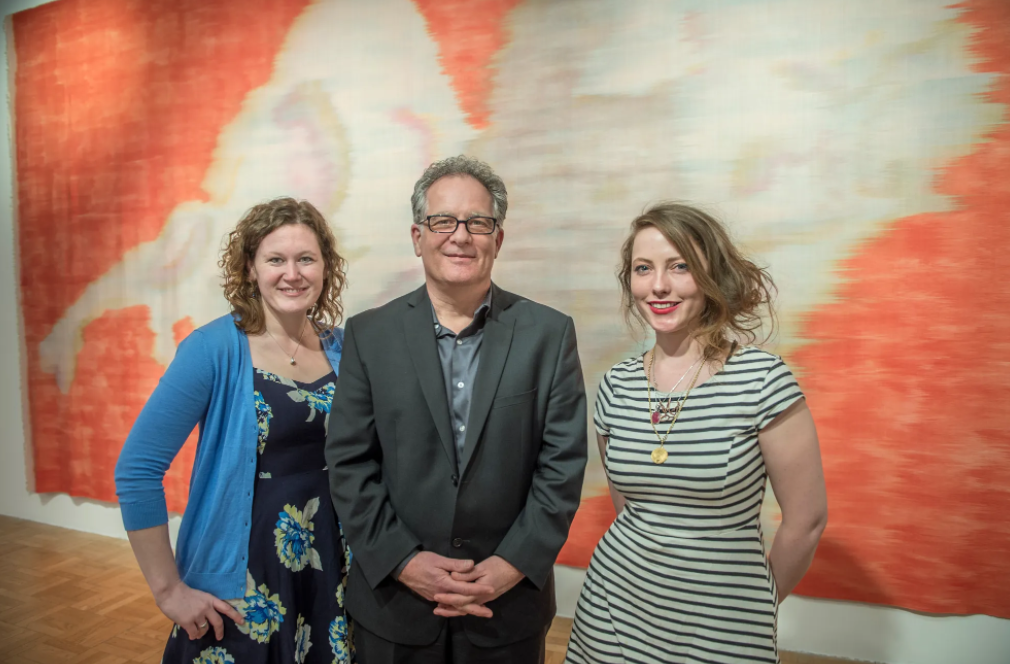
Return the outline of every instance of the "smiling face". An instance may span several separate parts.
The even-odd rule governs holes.
[[[261,242],[253,259],[248,264],[249,276],[257,285],[266,316],[281,319],[286,317],[303,316],[317,302],[322,291],[324,279],[324,262],[322,258],[318,240],[313,230],[304,224],[295,223],[281,226],[266,236]]]
[[[469,286],[490,287],[492,266],[502,244],[504,232],[499,225],[491,235],[471,235],[461,223],[453,233],[434,233],[424,224],[413,224],[411,230],[415,252],[422,260],[427,281],[446,290]],[[487,189],[474,178],[466,175],[453,175],[439,178],[428,188],[426,215],[445,214],[464,220],[474,216],[493,216],[492,199]]]
[[[648,226],[637,233],[633,242],[630,281],[630,290],[636,306],[645,322],[659,334],[689,332],[697,326],[705,306],[705,296],[697,284],[679,250],[656,227]]]

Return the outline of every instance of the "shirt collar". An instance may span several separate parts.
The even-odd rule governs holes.
[[[469,336],[474,333],[483,329],[490,311],[492,298],[492,290],[490,287],[481,303],[476,310],[472,322],[457,334],[445,327],[440,325],[433,305],[429,298],[429,303],[431,307],[436,338],[444,336]]]

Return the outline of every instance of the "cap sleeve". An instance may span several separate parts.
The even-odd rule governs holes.
[[[609,437],[610,433],[610,419],[611,405],[613,397],[613,391],[610,381],[610,372],[609,371],[604,376],[599,386],[595,405],[593,421],[597,432],[600,436]]]
[[[791,405],[805,396],[791,371],[779,356],[775,360],[764,377],[759,400],[757,418],[757,427],[759,431],[768,426],[774,419]]]

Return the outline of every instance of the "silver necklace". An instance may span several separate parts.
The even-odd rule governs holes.
[[[296,342],[296,346],[293,353],[289,357],[289,364],[293,366],[297,365],[295,358],[298,350],[301,346],[301,342],[304,332],[305,323],[307,322],[307,317],[306,317],[301,328],[299,336]],[[285,355],[287,355],[283,348],[277,340],[270,332],[268,328],[265,325],[265,330],[270,337],[282,352]]]

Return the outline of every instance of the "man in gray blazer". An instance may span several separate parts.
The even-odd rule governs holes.
[[[332,498],[353,556],[344,606],[355,622],[354,639],[359,664],[431,662],[543,662],[545,636],[555,612],[553,565],[579,503],[587,450],[585,393],[572,318],[499,288],[491,282],[492,265],[503,243],[507,196],[503,182],[485,163],[461,155],[432,164],[414,187],[411,237],[425,270],[425,284],[414,292],[348,319],[326,446]]]

